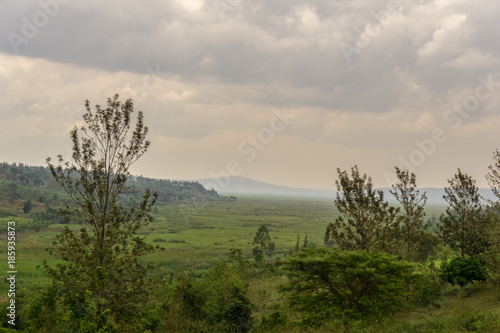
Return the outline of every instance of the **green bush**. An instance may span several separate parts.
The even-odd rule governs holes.
[[[486,281],[486,273],[484,268],[478,259],[473,257],[458,257],[453,259],[447,264],[445,266],[441,275],[441,278],[445,281],[450,283],[453,285],[458,285],[462,287],[473,281]]]
[[[252,311],[252,305],[246,296],[246,289],[242,290],[238,287],[234,287],[231,291],[231,295],[232,301],[228,308],[223,312],[221,317],[227,324],[227,329],[231,332],[249,332],[252,328],[253,324]]]
[[[417,305],[422,306],[426,306],[430,305],[439,306],[436,302],[439,298],[441,294],[443,288],[442,281],[440,277],[436,268],[428,267],[423,267],[421,272],[417,273],[412,276],[411,281],[413,287],[413,291],[411,295],[411,302]]]
[[[280,308],[279,304],[273,304],[270,308],[268,313],[264,314],[260,319],[259,328],[262,330],[270,330],[274,329],[279,328],[285,325],[287,321],[287,315]]]
[[[197,279],[193,276],[187,277],[182,272],[177,279],[177,283],[172,289],[166,305],[166,312],[165,327],[166,331],[179,332],[249,332],[253,326],[253,319],[251,315],[252,305],[247,296],[248,286],[242,281],[246,270],[244,261],[239,261],[238,251],[232,251],[229,260],[232,262],[219,261],[203,276]]]

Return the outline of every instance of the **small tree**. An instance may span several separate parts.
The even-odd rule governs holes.
[[[73,145],[72,163],[65,161],[59,154],[57,167],[48,157],[47,162],[54,178],[75,204],[71,207],[67,206],[62,214],[69,215],[76,213],[82,225],[81,231],[73,231],[66,227],[62,233],[56,236],[51,252],[57,255],[67,263],[52,267],[44,260],[44,265],[48,275],[57,283],[61,285],[61,291],[66,293],[65,300],[70,309],[76,325],[91,331],[108,330],[117,325],[121,331],[137,331],[136,322],[131,319],[141,317],[141,302],[147,294],[144,279],[146,268],[140,263],[140,257],[153,251],[153,247],[145,242],[143,236],[138,236],[137,231],[147,225],[153,219],[149,214],[156,197],[146,191],[140,204],[134,208],[125,208],[119,204],[119,196],[127,189],[125,185],[127,178],[129,167],[145,153],[150,144],[146,139],[148,128],[144,126],[142,111],[138,115],[134,131],[130,133],[131,121],[134,105],[130,99],[122,103],[117,95],[108,99],[106,109],[96,105],[95,113],[91,111],[89,100],[85,104],[87,112],[83,116],[86,125],[80,129],[73,129],[70,135]]]
[[[399,210],[392,207],[384,200],[384,193],[380,190],[374,190],[371,178],[366,175],[361,176],[356,165],[351,170],[351,177],[344,171],[337,169],[339,178],[336,182],[337,190],[337,195],[334,202],[339,212],[339,216],[334,222],[329,224],[325,233],[325,243],[328,244],[331,238],[341,248],[347,250],[372,250],[376,249],[391,252],[394,250],[400,230],[397,218],[397,214]]]
[[[255,245],[259,245],[261,249],[254,249],[254,252],[259,252],[256,250],[260,250],[261,253],[265,253],[269,255],[269,256],[274,252],[275,246],[273,242],[271,242],[271,239],[269,235],[269,231],[266,225],[261,225],[255,235],[253,243]]]
[[[480,199],[479,191],[475,181],[469,175],[462,173],[459,168],[453,179],[448,180],[450,187],[446,187],[444,198],[448,203],[446,214],[440,217],[439,234],[443,241],[453,249],[459,251],[462,256],[468,255],[473,256],[481,254],[487,248],[486,233],[488,226],[488,219],[483,212],[483,208]]]
[[[23,203],[23,212],[26,214],[30,212],[33,206],[32,207],[32,203],[31,200],[29,200]]]
[[[494,203],[488,209],[487,215],[489,220],[490,226],[486,233],[486,239],[488,243],[488,246],[485,252],[481,255],[481,259],[485,264],[488,269],[488,274],[489,278],[494,285],[498,288],[500,287],[500,203]]]
[[[408,171],[404,171],[396,167],[396,172],[399,183],[392,185],[391,193],[402,206],[403,215],[399,216],[401,223],[403,240],[406,246],[404,256],[405,260],[414,261],[420,257],[418,251],[424,237],[424,231],[426,228],[424,207],[427,199],[425,192],[422,195],[416,188],[416,179],[415,174]]]
[[[304,248],[308,248],[306,247],[310,246],[308,239],[307,233],[304,238],[304,241],[302,247]]]

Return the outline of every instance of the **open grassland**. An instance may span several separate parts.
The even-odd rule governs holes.
[[[154,214],[155,220],[150,226],[153,230],[143,230],[143,234],[148,234],[147,242],[164,247],[165,251],[149,255],[144,260],[158,265],[165,271],[182,267],[202,271],[208,269],[217,259],[226,258],[230,249],[241,248],[246,258],[252,258],[253,238],[258,228],[263,224],[268,226],[270,236],[276,247],[276,253],[270,259],[283,256],[295,246],[298,234],[302,243],[306,234],[309,242],[322,244],[326,227],[338,215],[332,200],[324,199],[290,198],[266,196],[262,197],[243,196],[234,201],[203,201],[186,204],[176,204],[157,206]],[[43,267],[36,269],[37,265],[42,266],[42,260],[47,259],[52,265],[58,261],[44,249],[49,248],[56,234],[66,226],[77,231],[81,226],[74,224],[67,225],[53,224],[41,232],[18,234],[16,238],[16,265],[20,286],[29,286],[34,284],[47,285],[50,281],[44,276]],[[444,211],[444,207],[428,207],[428,218],[434,215],[438,216]],[[0,284],[0,292],[4,295],[8,285],[2,277]],[[6,258],[7,247],[3,245],[0,249],[0,256]],[[2,243],[6,245],[6,235],[2,234]],[[3,217],[2,224],[8,220]]]
[[[322,200],[264,197],[242,197],[235,201],[202,202],[189,204],[177,204],[158,206],[154,214],[155,220],[150,226],[153,230],[143,230],[143,234],[148,234],[147,242],[164,247],[164,251],[147,256],[144,260],[169,269],[182,267],[198,270],[207,269],[218,259],[227,257],[230,249],[241,248],[246,256],[250,259],[253,239],[258,228],[264,223],[268,226],[272,239],[276,245],[276,256],[281,256],[295,245],[298,233],[302,239],[307,233],[309,241],[322,243],[326,226],[335,215],[335,209],[331,201]],[[53,224],[41,232],[17,234],[16,241],[16,266],[20,283],[28,285],[36,283],[46,284],[50,281],[44,277],[43,268],[35,269],[45,259],[55,263],[56,259],[45,250],[50,246],[56,234],[66,226],[77,231],[81,226],[74,224],[65,225]],[[3,294],[8,285],[3,278],[0,283],[0,290]],[[6,258],[7,249],[4,245],[0,250],[0,256]],[[9,219],[4,217],[1,223],[6,223]],[[2,234],[2,240],[6,242],[6,235]]]
[[[150,256],[150,260],[167,264],[174,262],[186,264],[194,268],[205,268],[222,256],[226,256],[230,249],[241,248],[246,256],[250,257],[253,239],[258,228],[264,224],[268,226],[270,236],[275,244],[277,254],[284,254],[295,245],[298,234],[302,240],[308,234],[308,240],[319,244],[323,242],[325,229],[327,225],[335,215],[335,209],[331,201],[322,200],[264,197],[242,197],[235,201],[224,201],[203,203],[189,207],[183,205],[159,207],[158,217],[153,225],[154,230],[148,238],[150,242],[159,244],[167,249],[167,251]]]

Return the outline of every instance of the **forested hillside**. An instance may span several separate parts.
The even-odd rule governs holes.
[[[71,204],[68,196],[57,183],[52,176],[48,167],[36,166],[31,166],[21,163],[12,163],[2,162],[0,166],[0,217],[15,216],[21,216],[37,206],[37,212],[43,207],[47,208]],[[214,189],[207,190],[198,182],[156,179],[139,176],[129,176],[127,183],[129,188],[121,199],[125,203],[140,200],[146,188],[158,194],[157,204],[177,203],[198,200],[217,200],[224,199]]]

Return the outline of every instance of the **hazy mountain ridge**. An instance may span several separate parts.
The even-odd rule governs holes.
[[[326,190],[306,189],[272,184],[251,179],[246,177],[237,176],[233,176],[229,178],[213,178],[196,180],[201,184],[208,189],[214,188],[219,193],[225,195],[252,194],[257,195],[295,196],[298,197],[334,197],[334,190]]]
[[[223,195],[241,195],[245,194],[252,195],[264,195],[292,197],[329,198],[335,198],[336,190],[332,184],[332,190],[323,190],[299,188],[271,184],[264,182],[254,180],[246,177],[237,176],[233,176],[229,178],[202,179],[197,181],[208,189],[213,188],[219,193]],[[445,193],[444,188],[435,188],[427,187],[418,189],[421,193],[425,192],[427,196],[427,204],[445,205],[447,204],[443,197]],[[489,188],[481,188],[479,191],[483,198],[491,200],[497,199]],[[380,188],[384,193],[384,197],[390,202],[396,201],[390,192],[390,188]]]

